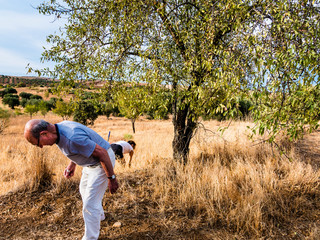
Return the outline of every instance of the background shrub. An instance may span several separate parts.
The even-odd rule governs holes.
[[[10,114],[11,115],[8,110],[3,110],[5,109],[0,108],[0,135],[4,130],[4,129],[8,127],[10,118]]]
[[[75,106],[74,113],[73,117],[74,121],[79,122],[85,125],[93,125],[95,120],[98,118],[98,112],[95,107],[95,105],[91,102],[87,100],[80,100],[82,101],[78,102],[77,103]]]

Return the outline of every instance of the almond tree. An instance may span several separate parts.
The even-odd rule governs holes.
[[[135,123],[138,118],[142,115],[146,108],[145,109],[146,92],[144,88],[135,86],[135,87],[129,86],[131,87],[124,87],[117,90],[114,95],[114,100],[116,104],[117,105],[121,115],[122,115],[131,121],[133,133],[135,133]]]
[[[223,112],[232,116],[237,113],[237,102],[241,95],[255,99],[254,117],[260,133],[271,130],[270,142],[279,131],[285,130],[293,138],[298,137],[307,123],[311,130],[317,127],[315,115],[318,115],[319,107],[315,100],[319,78],[319,0],[312,1],[308,0],[252,0],[248,1],[222,0],[213,1],[203,0],[132,0],[128,1],[88,0],[51,0],[39,5],[39,13],[55,15],[57,19],[66,17],[68,22],[61,30],[61,34],[48,36],[48,41],[54,45],[43,52],[42,61],[56,61],[55,69],[36,70],[39,73],[57,77],[62,80],[61,87],[65,88],[71,82],[79,80],[86,81],[102,80],[111,83],[115,81],[133,81],[145,83],[154,88],[169,86],[173,101],[172,107],[174,131],[173,148],[174,158],[187,162],[190,141],[197,126],[199,116],[216,112]]]

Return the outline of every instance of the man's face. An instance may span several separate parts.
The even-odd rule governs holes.
[[[55,139],[53,138],[52,134],[51,134],[47,131],[41,131],[39,137],[37,138],[33,137],[30,133],[26,132],[25,134],[25,138],[33,145],[37,146],[41,148],[44,146],[49,145],[53,145],[55,143]]]
[[[55,144],[56,140],[55,135],[50,132],[45,130],[45,131],[40,132],[39,138],[37,144],[38,147],[42,148],[44,146],[48,146],[46,145],[53,146],[51,145]]]

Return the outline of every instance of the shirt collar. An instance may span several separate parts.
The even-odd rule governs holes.
[[[59,129],[57,124],[54,124],[56,129],[57,137],[56,144],[58,144],[60,140],[60,136]]]

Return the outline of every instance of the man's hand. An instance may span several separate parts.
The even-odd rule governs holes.
[[[76,166],[72,161],[66,168],[64,171],[64,176],[68,179],[72,177],[72,175],[73,177],[75,172]]]
[[[108,179],[108,187],[111,194],[117,193],[116,192],[119,187],[117,180],[118,179]]]

